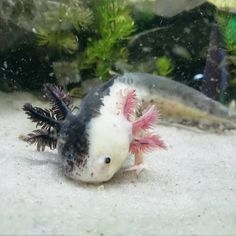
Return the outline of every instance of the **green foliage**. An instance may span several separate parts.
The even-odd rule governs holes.
[[[91,25],[93,20],[92,13],[89,9],[85,8],[76,0],[69,1],[63,1],[54,4],[53,8],[43,13],[43,20],[41,24],[36,28],[36,33],[38,37],[38,41],[39,45],[47,46],[48,48],[60,53],[71,54],[75,53],[79,49],[79,44],[76,36],[72,29],[74,29],[78,32],[81,30],[86,30]]]
[[[172,64],[171,60],[166,56],[161,56],[163,57],[159,57],[156,61],[156,73],[161,76],[169,76],[172,72],[174,68],[174,66]]]
[[[157,20],[156,22],[157,15],[154,13],[147,10],[148,11],[142,10],[138,10],[138,8],[133,7],[132,9],[131,7],[132,14],[135,19],[135,23],[137,31],[137,32],[141,32],[145,30],[149,29],[157,25]]]
[[[78,48],[78,43],[74,34],[71,33],[66,31],[51,31],[43,28],[39,28],[37,32],[38,37],[38,41],[39,45],[44,46],[46,46],[60,53],[65,52],[63,53],[73,54]]]
[[[231,14],[232,13],[224,12],[216,12],[216,14],[215,16],[219,26],[223,35],[227,50],[236,54],[236,16]]]
[[[229,19],[225,28],[225,39],[228,50],[234,53],[235,55],[236,53],[236,16],[234,16]]]
[[[91,8],[83,7],[81,2],[78,0],[64,0],[59,3],[52,9],[44,13],[44,21],[36,30],[39,45],[46,46],[52,51],[70,55],[70,59],[77,61],[80,71],[85,71],[91,75],[94,75],[102,79],[106,79],[111,71],[114,64],[118,59],[126,60],[128,55],[127,50],[124,45],[129,36],[135,29],[133,20],[130,15],[130,13],[124,1],[120,0],[91,0]],[[79,47],[81,40],[83,41],[83,48]]]
[[[105,38],[110,37],[113,42],[117,40],[118,39],[126,39],[134,29],[134,24],[133,19],[129,16],[129,12],[124,1],[120,0],[102,0],[98,1],[94,0],[93,2],[94,2],[96,9],[96,15],[97,21],[98,31],[102,38]]]
[[[215,17],[221,30],[224,40],[225,44],[225,48],[227,52],[228,55],[227,60],[229,69],[230,77],[229,84],[227,90],[228,96],[227,96],[230,100],[232,99],[236,99],[236,15],[231,13],[228,11],[223,12],[217,11],[215,15]]]
[[[95,4],[96,20],[97,24],[96,25],[97,30],[100,37],[98,40],[93,40],[89,45],[86,51],[83,64],[84,67],[88,67],[93,64],[95,67],[95,74],[100,78],[106,78],[110,71],[112,66],[117,59],[120,58],[126,59],[127,55],[127,51],[122,45],[122,44],[134,30],[134,23],[124,2],[117,0],[101,0],[93,3]]]
[[[72,27],[74,27],[78,32],[82,29],[86,29],[92,25],[93,21],[93,14],[91,10],[87,8],[83,7],[79,0],[61,0],[60,2],[56,3],[54,3],[53,8],[43,13],[44,18],[44,22],[42,23],[47,23],[47,25],[49,25],[51,29],[55,30],[68,29],[68,30]]]

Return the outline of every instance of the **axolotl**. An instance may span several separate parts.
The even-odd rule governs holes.
[[[24,138],[26,142],[37,144],[37,149],[42,152],[47,145],[52,149],[57,149],[62,161],[61,162],[66,176],[75,180],[91,183],[98,183],[110,180],[114,175],[123,165],[130,154],[134,154],[134,165],[127,169],[139,171],[143,169],[143,154],[148,151],[158,148],[165,149],[166,145],[160,137],[153,132],[152,126],[157,120],[159,115],[154,105],[151,105],[141,112],[140,99],[136,92],[135,88],[127,84],[123,83],[115,77],[93,89],[83,98],[77,113],[72,106],[70,97],[62,89],[50,84],[45,85],[46,96],[51,100],[52,109],[44,109],[32,106],[29,102],[22,107],[28,116],[40,129],[34,131]]]

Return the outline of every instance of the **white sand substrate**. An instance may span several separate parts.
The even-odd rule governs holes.
[[[157,126],[156,130],[168,145],[168,150],[150,153],[145,158],[146,169],[138,176],[134,173],[127,173],[119,172],[110,182],[99,185],[92,185],[77,183],[66,178],[62,172],[57,154],[48,150],[42,153],[36,151],[35,146],[31,146],[18,139],[19,135],[27,133],[35,128],[20,108],[27,101],[40,105],[39,101],[31,95],[24,93],[5,94],[0,92],[0,217],[0,235],[50,235],[55,234],[70,235],[74,234],[79,235],[184,235],[236,235],[236,133],[214,134],[174,127]]]

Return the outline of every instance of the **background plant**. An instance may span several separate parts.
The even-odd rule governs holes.
[[[174,67],[170,59],[166,56],[161,56],[163,57],[158,57],[156,61],[156,71],[157,75],[164,76],[170,76],[170,75],[174,69]]]
[[[119,59],[126,60],[128,55],[125,45],[127,39],[135,29],[134,22],[124,1],[118,0],[102,0],[98,1],[94,0],[88,6],[84,6],[80,0],[71,0],[69,1],[62,1],[52,9],[46,11],[43,15],[44,21],[36,29],[39,45],[48,48],[51,56],[56,60],[65,60],[77,63],[79,71],[85,76],[98,77],[103,80],[107,79],[113,68],[115,62]]]
[[[82,64],[86,67],[92,64],[95,66],[95,73],[97,77],[103,78],[107,76],[112,67],[112,66],[117,59],[126,59],[128,53],[124,43],[130,35],[134,30],[134,22],[130,15],[130,13],[124,1],[110,0],[106,0],[96,1],[94,0],[93,3],[95,15],[95,19],[97,31],[99,38],[98,40],[93,40],[89,45],[86,51],[83,63]]]
[[[216,15],[216,19],[218,23],[222,33],[225,44],[226,50],[228,54],[227,60],[228,60],[229,69],[230,77],[231,77],[229,81],[228,90],[227,88],[228,96],[232,99],[236,99],[236,16],[226,11],[227,12],[217,12]]]
[[[54,4],[52,9],[49,9],[43,13],[43,17],[39,20],[41,21],[36,29],[38,40],[39,45],[48,47],[49,50],[56,54],[56,53],[65,54],[72,54],[76,52],[79,47],[79,43],[78,34],[88,29],[92,25],[93,21],[93,14],[91,10],[85,7],[77,0],[72,0],[70,1],[61,1]]]

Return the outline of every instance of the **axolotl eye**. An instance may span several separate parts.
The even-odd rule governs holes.
[[[104,158],[106,159],[103,161],[107,164],[109,164],[111,162],[111,158],[108,156]]]

